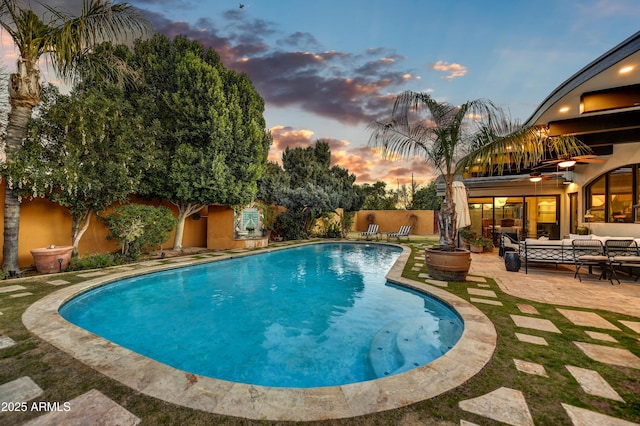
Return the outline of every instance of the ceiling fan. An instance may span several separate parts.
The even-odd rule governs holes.
[[[601,164],[606,161],[602,159],[599,159],[597,155],[586,155],[570,156],[566,155],[556,159],[548,160],[542,162],[540,167],[551,166],[555,166],[561,168],[567,168],[572,167],[576,164],[589,164],[587,163],[595,164],[593,163]]]
[[[538,171],[533,171],[527,176],[522,176],[511,181],[524,181],[528,180],[535,183],[539,182],[543,180],[555,180],[564,179],[564,173],[548,173],[544,174]]]

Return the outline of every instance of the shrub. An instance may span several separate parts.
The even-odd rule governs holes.
[[[102,254],[95,254],[86,256],[81,258],[77,257],[72,258],[67,271],[75,271],[92,269],[96,269],[120,265],[123,263],[123,257],[118,253],[106,253]]]
[[[276,232],[286,240],[294,240],[307,238],[307,235],[304,229],[305,219],[303,214],[290,210],[288,210],[277,216],[276,223]]]
[[[138,258],[143,249],[160,246],[167,239],[177,222],[169,209],[163,206],[157,207],[138,204],[132,204],[114,208],[114,212],[101,219],[105,222],[111,234],[106,238],[118,240],[121,249],[121,253],[125,259],[134,260]]]

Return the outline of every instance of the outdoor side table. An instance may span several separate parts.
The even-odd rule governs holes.
[[[506,270],[512,272],[518,272],[521,266],[521,260],[518,253],[514,251],[509,251],[504,253],[505,264]]]

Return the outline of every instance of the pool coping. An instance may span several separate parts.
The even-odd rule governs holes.
[[[398,408],[434,397],[461,385],[480,371],[492,357],[497,343],[497,333],[491,321],[477,308],[467,301],[440,288],[402,277],[402,273],[411,253],[411,248],[394,244],[365,242],[348,242],[367,244],[385,244],[401,247],[403,251],[386,276],[388,281],[431,295],[456,310],[464,322],[464,330],[458,343],[444,355],[430,363],[401,374],[364,382],[319,388],[279,388],[237,383],[205,377],[174,368],[133,352],[68,322],[59,315],[58,310],[66,301],[85,291],[123,278],[171,269],[289,248],[293,246],[273,248],[212,258],[194,259],[135,270],[119,272],[96,278],[58,290],[33,303],[23,313],[22,320],[29,331],[101,373],[137,391],[170,403],[217,414],[259,420],[290,421],[310,421],[353,417]]]

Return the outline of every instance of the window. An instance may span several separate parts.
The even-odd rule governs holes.
[[[588,221],[592,222],[627,223],[633,222],[633,205],[638,203],[639,196],[637,188],[639,169],[637,164],[624,166],[606,173],[599,177],[586,187],[585,193],[586,197],[586,208],[592,215]]]

